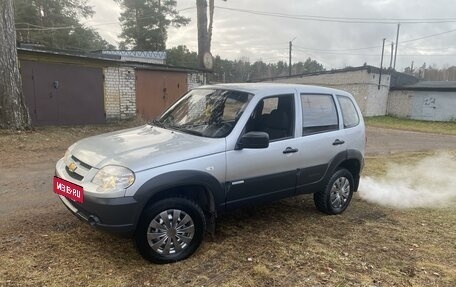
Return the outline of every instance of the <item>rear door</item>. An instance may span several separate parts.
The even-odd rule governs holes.
[[[302,93],[300,97],[301,122],[298,124],[301,131],[299,149],[300,150],[299,157],[301,165],[298,174],[296,191],[298,194],[315,192],[322,187],[322,180],[328,168],[331,161],[337,156],[346,157],[346,137],[343,129],[341,129],[341,122],[334,96],[330,94],[316,94]]]
[[[260,131],[267,132],[270,136],[270,143],[268,148],[262,149],[252,149],[232,150],[227,152],[227,181],[228,185],[227,202],[227,209],[232,209],[250,204],[275,200],[293,195],[295,191],[297,170],[300,164],[298,156],[299,151],[298,147],[300,139],[295,136],[295,126],[297,122],[295,114],[296,99],[294,94],[286,94],[284,95],[275,95],[265,98],[259,102],[245,127],[245,132],[254,131]]]
[[[355,153],[361,152],[362,155],[364,155],[365,145],[366,140],[365,137],[364,125],[362,119],[361,113],[356,107],[355,103],[350,97],[342,95],[337,95],[338,100],[342,116],[342,122],[346,137],[347,151],[347,157],[351,156]]]

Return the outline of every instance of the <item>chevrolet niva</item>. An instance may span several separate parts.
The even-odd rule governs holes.
[[[210,85],[199,87],[188,92],[159,118],[143,126],[104,134],[83,139],[70,146],[64,157],[57,162],[54,180],[54,190],[68,209],[79,218],[100,229],[132,235],[139,251],[144,258],[154,263],[168,263],[185,259],[195,252],[202,241],[205,231],[215,232],[215,218],[236,208],[268,202],[302,194],[313,194],[316,209],[327,214],[340,214],[347,208],[358,185],[364,162],[365,134],[363,118],[353,96],[344,91],[314,86],[283,84],[252,83]]]

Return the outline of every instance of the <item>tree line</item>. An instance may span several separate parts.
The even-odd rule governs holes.
[[[82,24],[80,19],[90,19],[96,13],[86,0],[14,0],[15,10],[16,33],[18,42],[35,44],[44,48],[89,51],[116,48],[101,37],[97,31]],[[186,25],[190,22],[189,18],[181,16],[176,9],[177,2],[173,0],[113,0],[113,4],[117,2],[121,7],[122,11],[119,19],[121,26],[119,49],[138,50],[168,51],[167,63],[172,65],[196,68],[201,67],[197,52],[191,52],[186,46],[179,46],[166,50],[167,30],[170,26],[178,27]],[[288,75],[288,63],[281,61],[274,63],[266,63],[260,60],[252,62],[245,58],[238,60],[230,60],[215,56],[214,61],[214,71],[209,77],[212,82],[242,82],[257,79]],[[293,63],[292,68],[292,74],[320,71],[324,69],[322,65],[310,58],[303,62]]]
[[[116,49],[113,45],[104,40],[96,30],[82,23],[81,20],[91,19],[95,13],[92,7],[88,4],[88,0],[14,0],[16,36],[18,42],[32,44],[46,48],[57,49],[66,49],[87,51],[105,49]],[[173,0],[112,0],[114,4],[119,4],[122,9],[119,19],[121,27],[119,49],[146,50],[162,50],[166,49],[167,29],[171,26],[178,27],[189,24],[190,19],[180,15],[176,9],[177,2]]]
[[[413,65],[409,66],[404,69],[404,73],[411,75],[426,81],[456,81],[456,66],[445,66],[442,68],[438,68],[435,64],[428,66],[424,62],[423,65],[419,67],[413,67]]]
[[[289,72],[288,63],[284,61],[279,61],[275,63],[266,63],[261,60],[251,62],[248,58],[244,57],[238,60],[234,60],[224,59],[217,55],[214,59],[213,73],[208,76],[210,82],[240,82],[253,81],[259,79],[270,78],[274,77],[287,76]],[[197,53],[190,51],[184,44],[167,50],[167,63],[171,65],[188,67],[193,68],[198,68],[199,66]],[[292,64],[292,74],[299,74],[323,71],[325,70],[324,66],[311,58],[307,58],[304,62],[300,61]]]

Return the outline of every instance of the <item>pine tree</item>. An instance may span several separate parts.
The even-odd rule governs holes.
[[[87,4],[87,0],[14,0],[15,8],[15,16],[17,31],[17,40],[21,43],[32,43],[41,45],[47,48],[60,49],[87,50],[112,49],[114,47],[104,40],[94,29],[86,27],[80,23],[80,19],[86,19],[91,18],[94,14],[92,7]]]
[[[0,87],[0,128],[5,129],[15,129],[22,130],[30,127],[30,121],[28,112],[25,104],[18,64],[16,45],[16,40],[13,9],[12,0],[2,0],[0,3]]]
[[[174,0],[115,0],[120,3],[123,10],[120,17],[122,31],[119,37],[124,40],[120,44],[120,48],[124,49],[145,50],[158,50],[162,51],[166,49],[167,29],[169,26],[180,27],[189,23],[190,19],[179,15],[176,6],[177,2]]]

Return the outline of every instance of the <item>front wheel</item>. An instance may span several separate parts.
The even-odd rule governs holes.
[[[202,242],[205,229],[205,219],[204,214],[199,205],[194,202],[184,198],[169,198],[157,202],[146,208],[140,221],[135,236],[136,245],[141,255],[146,259],[154,263],[164,264],[179,261],[185,259],[194,253]]]
[[[342,213],[348,206],[350,202],[353,195],[354,182],[352,174],[346,169],[338,169],[332,176],[324,189],[314,194],[314,201],[317,208],[320,211],[327,214],[334,215]]]

